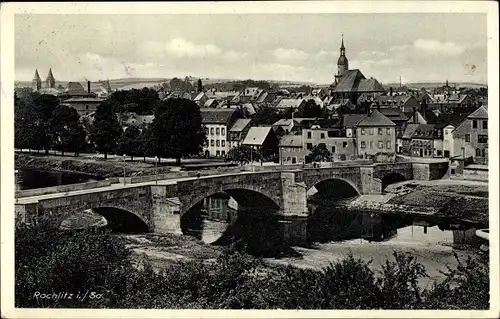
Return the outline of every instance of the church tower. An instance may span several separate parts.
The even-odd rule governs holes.
[[[49,88],[55,88],[55,79],[52,73],[52,71],[50,67],[48,75],[46,79],[46,87]]]
[[[335,76],[335,83],[338,83],[342,77],[345,72],[349,69],[348,66],[348,60],[345,54],[345,48],[343,40],[343,34],[342,36],[342,40],[340,50],[340,55],[337,64],[338,70],[337,68],[337,73]]]
[[[34,77],[32,81],[32,88],[34,91],[38,91],[40,90],[42,86],[42,82],[37,69],[36,69]]]

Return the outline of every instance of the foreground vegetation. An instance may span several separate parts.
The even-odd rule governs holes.
[[[76,307],[121,308],[217,308],[250,309],[254,308],[279,309],[489,309],[489,269],[487,260],[468,259],[460,262],[456,269],[449,269],[446,279],[427,290],[419,288],[418,281],[427,275],[424,267],[410,254],[395,253],[393,261],[387,260],[381,271],[376,273],[369,269],[369,263],[350,256],[319,271],[287,266],[270,266],[260,259],[232,249],[226,249],[213,263],[200,260],[173,262],[165,271],[155,272],[147,261],[138,265],[134,263],[123,239],[108,232],[93,229],[77,232],[66,232],[54,228],[44,221],[36,225],[16,227],[15,242],[16,265],[15,292],[16,307]],[[35,297],[36,292],[48,294],[56,293],[72,293],[74,298],[44,299]],[[81,298],[86,292],[88,297]]]

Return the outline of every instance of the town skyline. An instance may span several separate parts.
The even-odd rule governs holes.
[[[368,77],[373,77],[384,83],[399,83],[399,76],[403,83],[427,82],[474,83],[487,84],[487,58],[486,15],[476,14],[426,14],[346,14],[190,15],[137,15],[132,18],[116,15],[76,15],[72,16],[60,15],[55,19],[50,15],[17,15],[15,22],[15,81],[31,81],[36,68],[43,78],[51,67],[58,81],[74,81],[127,78],[170,78],[190,75],[194,77],[217,79],[249,79],[275,81],[305,82],[327,84],[333,82],[342,34],[351,69],[360,69]],[[397,30],[405,28],[405,34],[398,34]],[[226,25],[233,26],[228,31]]]

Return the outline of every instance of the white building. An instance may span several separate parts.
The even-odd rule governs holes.
[[[225,157],[229,151],[228,134],[228,128],[230,128],[236,120],[236,113],[234,109],[229,109],[201,108],[202,122],[206,132],[207,140],[203,148],[203,154],[207,157]]]

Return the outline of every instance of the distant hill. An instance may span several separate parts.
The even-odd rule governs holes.
[[[445,85],[445,83],[441,82],[419,82],[415,83],[406,83],[402,84],[402,85],[412,89],[431,88],[441,87]],[[468,88],[479,88],[483,87],[487,88],[486,84],[475,83],[469,82],[462,82],[458,83],[452,83],[448,84],[453,88],[456,84],[457,88],[467,87]],[[391,87],[398,87],[401,85],[398,83],[390,83],[382,85],[387,89]]]

